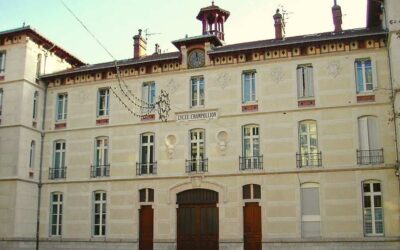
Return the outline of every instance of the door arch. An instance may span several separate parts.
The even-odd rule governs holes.
[[[205,249],[210,250],[218,250],[219,244],[218,245],[219,235],[219,220],[217,204],[218,202],[218,192],[206,189],[192,189],[190,190],[183,191],[177,194],[177,206],[178,204],[177,213],[177,250],[201,250]]]

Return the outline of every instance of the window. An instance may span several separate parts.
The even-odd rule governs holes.
[[[54,179],[65,178],[66,171],[65,160],[66,149],[66,145],[65,141],[59,140],[61,141],[56,141],[54,144],[54,151],[53,168],[50,169],[50,179]]]
[[[67,113],[68,99],[68,95],[67,93],[57,94],[57,108],[56,117],[56,121],[65,121],[67,118]]]
[[[36,73],[36,76],[39,77],[41,73],[41,66],[42,58],[42,54],[38,54],[37,57]]]
[[[0,89],[0,117],[2,114],[3,100],[4,98],[3,93],[3,89]]]
[[[51,198],[50,219],[50,235],[53,236],[58,236],[62,235],[62,221],[63,201],[63,194],[61,193],[56,192],[51,194]]]
[[[31,142],[30,149],[29,165],[29,169],[32,171],[34,169],[35,153],[35,141],[32,140]]]
[[[140,189],[139,192],[139,202],[154,202],[154,190],[152,189],[146,188],[144,189]]]
[[[109,89],[99,89],[98,92],[98,98],[97,115],[98,117],[103,116],[108,116],[109,114]]]
[[[197,76],[199,77],[192,77],[191,80],[191,107],[199,107],[204,106],[205,93],[204,92],[204,78],[201,76]]]
[[[5,51],[0,51],[0,74],[3,74],[5,71],[5,67],[6,53]]]
[[[142,112],[147,113],[149,113],[153,111],[154,106],[156,102],[156,86],[154,82],[146,82],[148,83],[144,83],[142,87],[142,97],[143,99],[146,103],[148,107],[143,108],[142,111]]]
[[[255,77],[256,71],[244,71],[242,74],[242,102],[244,103],[251,102],[255,102],[256,100],[256,90]]]
[[[257,125],[247,125],[242,127],[242,149],[243,155],[240,159],[240,170],[253,169],[262,169],[262,156],[260,156],[260,147],[259,126]]]
[[[299,123],[299,148],[300,152],[297,156],[297,161],[298,167],[309,166],[321,166],[321,154],[318,150],[318,145],[317,126],[316,121],[309,120],[307,121],[303,121]]]
[[[306,183],[301,185],[301,212],[302,216],[301,223],[301,229],[302,237],[320,237],[320,225],[321,221],[319,199],[319,185],[315,183]]]
[[[374,71],[375,68],[370,58],[365,58],[363,59],[356,59],[355,63],[356,79],[356,83],[357,93],[359,93],[371,91],[376,87],[376,78],[375,80],[376,75]]]
[[[97,137],[95,143],[96,143],[95,150],[95,164],[96,165],[92,166],[91,177],[96,177],[109,176],[109,163],[108,154],[109,150],[108,145],[109,147],[109,142],[108,137]]]
[[[373,116],[365,116],[358,119],[359,137],[359,150],[357,150],[357,158],[358,164],[362,165],[375,164],[383,163],[383,150],[380,145],[379,138],[377,123],[377,118]]]
[[[95,193],[94,191],[93,218],[93,236],[105,236],[106,230],[106,192],[102,191],[96,191]]]
[[[153,133],[143,133],[145,134],[141,134],[140,143],[140,161],[138,164],[137,169],[137,173],[138,175],[149,174],[155,174],[156,172],[155,151],[155,142],[154,137],[155,137]]]
[[[32,117],[34,121],[35,120],[37,119],[38,107],[38,101],[39,95],[38,91],[36,91],[34,92],[33,105],[33,113]]]
[[[381,186],[380,182],[376,181],[367,181],[363,183],[363,208],[364,214],[364,234],[367,236],[382,236],[384,232],[384,223],[383,214],[382,197]]]
[[[205,131],[202,129],[195,129],[190,131],[190,159],[187,163],[186,170],[188,172],[206,172],[207,170],[207,160],[205,156]]]
[[[247,184],[242,187],[242,191],[243,199],[261,199],[261,186],[256,184]]]
[[[313,80],[313,68],[311,64],[306,64],[308,65],[299,65],[297,68],[297,76],[298,98],[307,98],[314,97]]]

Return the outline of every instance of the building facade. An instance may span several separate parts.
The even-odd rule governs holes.
[[[284,37],[282,15],[277,11],[273,17],[275,28],[275,39],[229,45],[225,44],[224,24],[231,13],[213,4],[201,9],[196,18],[202,22],[203,34],[172,41],[178,52],[146,54],[146,41],[140,31],[134,37],[133,58],[88,66],[28,27],[0,33],[0,212],[0,249],[13,249],[186,249],[399,249],[400,243],[399,205],[399,179],[396,173],[398,154],[393,109],[398,107],[393,100],[397,45],[395,31],[390,37],[382,25],[383,15],[377,15],[376,5],[370,1],[367,28],[348,30],[341,30],[341,8],[336,4],[332,7],[334,31],[295,37]],[[386,1],[386,9],[396,6],[394,1]]]

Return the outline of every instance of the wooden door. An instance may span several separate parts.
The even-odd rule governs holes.
[[[218,220],[218,209],[215,204],[187,204],[183,205],[180,205],[177,211],[177,250],[218,250],[218,240],[219,238],[218,233],[219,229]]]
[[[145,205],[147,206],[141,206],[140,210],[139,227],[139,250],[153,250],[153,220],[154,222],[153,215],[153,210],[151,206],[149,205]]]
[[[256,203],[246,203],[243,209],[244,225],[244,250],[262,250],[261,238],[262,234],[261,225],[261,207]]]

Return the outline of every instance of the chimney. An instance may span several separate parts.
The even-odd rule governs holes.
[[[133,37],[134,43],[134,58],[139,58],[147,55],[146,54],[147,41],[143,38],[141,29],[139,29],[138,32],[138,34]]]
[[[154,54],[161,54],[161,49],[159,44],[157,42],[155,45],[155,50]]]
[[[342,16],[341,7],[338,5],[337,4],[336,0],[334,0],[334,6],[332,8],[332,12],[334,27],[334,32],[341,32],[342,30],[342,26],[341,28],[342,22]]]
[[[275,39],[280,40],[284,39],[283,38],[283,29],[282,16],[279,12],[279,9],[277,9],[275,14],[273,15],[275,30]]]

